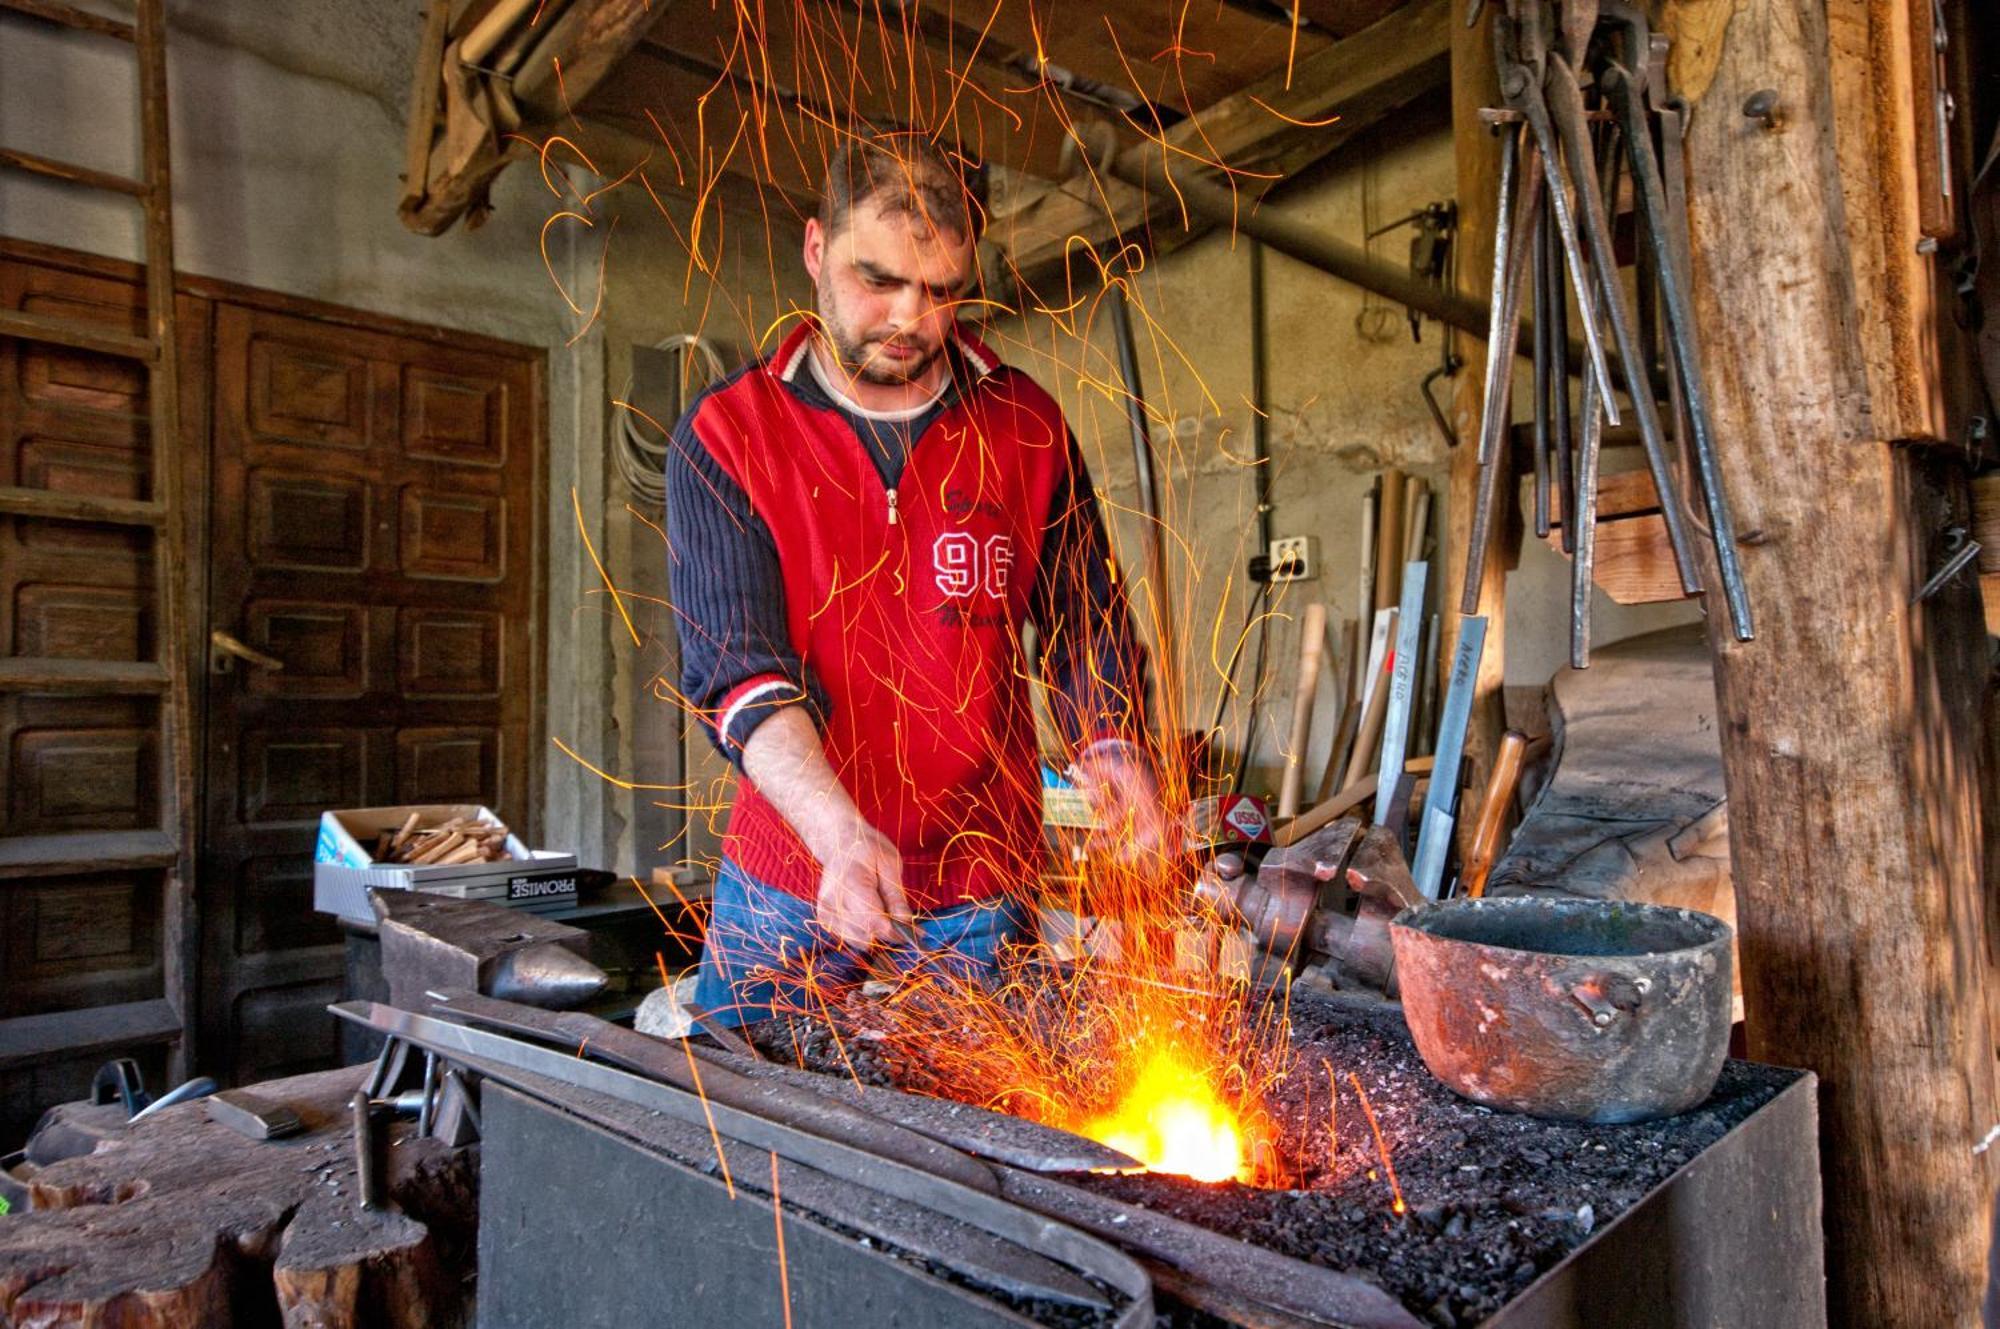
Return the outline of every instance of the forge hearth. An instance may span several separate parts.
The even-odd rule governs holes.
[[[1805,1074],[1731,1062],[1711,1099],[1678,1118],[1630,1126],[1571,1125],[1494,1112],[1451,1097],[1422,1067],[1395,1008],[1293,997],[1289,1021],[1297,1069],[1274,1084],[1261,1106],[1279,1132],[1273,1150],[1295,1163],[1284,1188],[1078,1171],[1095,1146],[1019,1119],[894,1091],[890,1049],[868,1035],[866,1003],[839,1010],[844,1036],[804,1020],[753,1030],[769,1060],[656,1041],[585,1017],[448,994],[432,1016],[354,1002],[334,1010],[449,1061],[485,1086],[478,1287],[482,1327],[671,1320],[678,1325],[1047,1325],[1126,1329],[1157,1325],[1417,1329],[1424,1325],[1802,1329],[1825,1322],[1813,1078]],[[851,1075],[886,1087],[856,1090]]]
[[[1711,1097],[1689,1113],[1661,1121],[1617,1126],[1550,1122],[1478,1107],[1450,1093],[1424,1069],[1396,1008],[1293,995],[1291,1016],[1299,1069],[1266,1104],[1303,1171],[1289,1190],[1206,1183],[1161,1174],[1072,1176],[1064,1181],[1245,1241],[1292,1260],[1349,1274],[1387,1290],[1421,1323],[1432,1325],[1805,1325],[1824,1321],[1813,1076],[1732,1060]],[[892,1086],[896,1075],[884,1051],[865,1037],[835,1041],[824,1023],[783,1018],[751,1032],[768,1054],[822,1072]],[[1401,1215],[1356,1083],[1378,1121],[1406,1207]],[[1177,1322],[1213,1323],[1200,1315],[1181,1315]],[[1329,1114],[1329,1078],[1338,1091]]]

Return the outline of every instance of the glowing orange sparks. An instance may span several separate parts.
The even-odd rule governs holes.
[[[1350,1072],[1349,1077],[1375,1138],[1377,1146],[1393,1195],[1393,1211],[1400,1216],[1406,1212],[1406,1205],[1397,1180],[1392,1160],[1373,1109],[1356,1075]]]

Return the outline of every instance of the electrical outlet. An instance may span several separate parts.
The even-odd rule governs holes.
[[[1270,580],[1274,583],[1308,580],[1318,576],[1318,553],[1316,536],[1293,536],[1274,539],[1269,546]]]

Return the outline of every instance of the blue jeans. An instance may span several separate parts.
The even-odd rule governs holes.
[[[811,1010],[810,989],[823,993],[864,980],[870,975],[861,955],[843,946],[815,921],[811,904],[753,878],[727,859],[719,869],[693,1000],[731,1027],[767,1018],[781,1010]],[[1028,910],[1018,900],[1000,899],[962,905],[917,919],[916,926],[929,956],[928,966],[970,979],[994,972],[1002,947],[1028,931]],[[901,942],[877,948],[876,955],[899,970],[909,970],[920,958],[914,948]]]

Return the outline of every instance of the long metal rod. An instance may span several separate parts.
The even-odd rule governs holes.
[[[1551,54],[1548,87],[1553,89],[1552,112],[1584,215],[1584,226],[1606,316],[1618,351],[1628,366],[1639,363],[1636,336],[1619,277],[1616,257],[1589,138],[1584,108],[1575,75],[1560,55]],[[1663,496],[1676,492],[1651,382],[1627,376],[1627,385],[1657,493]],[[1661,511],[1684,594],[1692,596],[1703,590],[1684,518],[1677,504],[1663,501]],[[1610,415],[1608,402],[1601,407]]]
[[[1176,656],[1160,493],[1128,300],[1123,280],[1111,283],[1110,304],[1118,361],[1125,388],[1125,407],[1132,440],[1137,490],[1143,517],[1142,538],[1148,578],[1148,598],[1152,619],[1157,689],[1155,719],[1163,725],[1173,722],[1182,698]]]
[[[1670,233],[1668,203],[1645,117],[1629,72],[1613,61],[1603,77],[1606,94],[1621,119],[1648,242],[1652,248],[1680,392],[1685,405],[1695,462],[1712,532],[1718,570],[1735,634],[1739,640],[1749,641],[1755,633],[1737,551],[1732,516],[1723,488],[1717,449],[1708,410],[1707,395],[1699,363],[1693,311],[1682,284]],[[1674,502],[1665,489],[1660,493],[1663,509]]]
[[[1460,612],[1468,615],[1478,611],[1500,482],[1510,462],[1510,450],[1504,443],[1511,414],[1512,373],[1503,373],[1485,385],[1478,485],[1468,538]],[[1542,176],[1535,168],[1536,149],[1529,143],[1523,154],[1526,163],[1514,221],[1504,287],[1501,293],[1503,347],[1511,351],[1519,320],[1521,299],[1527,276],[1526,247],[1535,233],[1541,208]]]
[[[672,1118],[908,1202],[964,1221],[1102,1280],[1133,1299],[1115,1323],[1135,1329],[1154,1321],[1150,1285],[1142,1269],[1113,1245],[1069,1227],[1051,1223],[998,1196],[833,1139],[801,1131],[747,1111],[564,1052],[375,1003],[349,1002],[328,1007],[336,1016],[413,1043],[538,1098],[547,1096],[549,1082],[601,1094]]]

